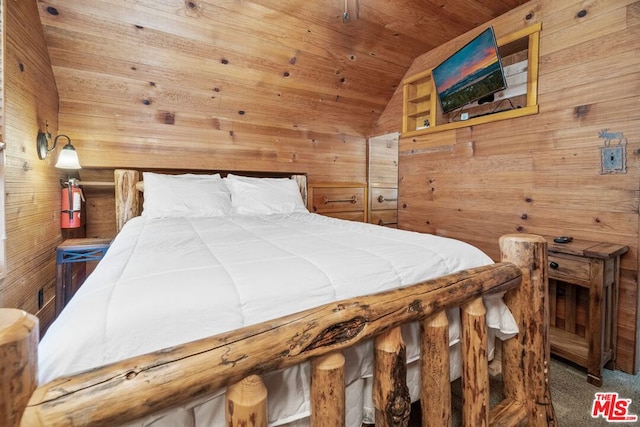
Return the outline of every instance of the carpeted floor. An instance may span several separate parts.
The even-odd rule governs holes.
[[[551,390],[556,417],[560,427],[616,426],[631,426],[640,427],[640,375],[632,376],[619,371],[604,370],[603,385],[599,387],[593,386],[586,381],[586,370],[559,359],[552,358],[550,370]],[[638,415],[639,421],[634,423],[626,422],[609,423],[601,417],[596,419],[591,417],[591,411],[596,392],[617,392],[620,399],[631,399],[629,410],[630,414]],[[452,384],[453,419],[452,426],[460,426],[459,408],[461,400],[460,379]],[[500,378],[491,379],[492,405],[501,399],[502,388]],[[419,404],[413,404],[409,427],[421,427]]]
[[[552,358],[550,376],[552,397],[558,422],[561,427],[605,426],[609,425],[622,426],[633,426],[640,427],[640,375],[632,376],[619,371],[604,370],[602,387],[597,387],[586,382],[586,370],[566,362]],[[630,414],[638,415],[639,421],[634,423],[624,422],[609,423],[601,417],[596,419],[592,418],[591,414],[595,393],[603,393],[606,392],[617,392],[620,399],[631,399],[629,410]]]

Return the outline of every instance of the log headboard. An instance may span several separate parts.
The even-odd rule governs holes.
[[[114,171],[115,193],[116,225],[116,231],[119,232],[127,221],[132,218],[140,215],[142,208],[142,194],[144,187],[141,177],[141,171],[137,170],[123,169],[117,169]],[[285,177],[296,180],[305,206],[307,205],[307,178],[305,174],[297,173],[271,172],[249,172],[227,171],[206,171],[206,173],[218,173],[222,176],[233,173],[233,174],[257,177]],[[195,173],[205,173],[205,171],[188,171]],[[170,171],[169,173],[176,173],[176,171]]]

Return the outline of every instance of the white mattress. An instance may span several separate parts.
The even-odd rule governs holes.
[[[153,219],[138,217],[128,222],[112,244],[106,255],[49,329],[39,345],[39,378],[41,383],[65,375],[259,322],[333,301],[381,291],[493,262],[477,248],[456,240],[329,218],[309,213],[254,216],[234,215],[210,218],[173,218]],[[309,413],[308,394],[309,380],[308,365],[273,374],[266,380],[270,395],[269,408],[270,425],[276,425],[307,417]],[[361,396],[365,378],[371,375],[370,349],[365,345],[347,352],[350,418],[354,424],[362,421],[364,401],[371,400]],[[191,410],[173,413],[157,425],[224,425],[222,399],[215,398]],[[488,325],[504,335],[516,332],[516,324],[501,300],[493,298],[488,304]],[[415,331],[407,329],[408,359],[418,359]],[[458,328],[456,324],[450,331],[451,345],[457,342]],[[141,425],[152,423],[156,418],[144,421]]]

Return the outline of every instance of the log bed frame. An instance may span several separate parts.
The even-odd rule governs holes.
[[[463,397],[462,422],[464,426],[557,426],[549,385],[549,361],[550,355],[546,240],[540,236],[516,234],[500,237],[501,262],[488,266],[471,269],[398,289],[336,302],[171,348],[128,359],[37,386],[38,319],[34,316],[17,309],[0,309],[0,426],[52,426],[73,425],[112,426],[180,406],[226,387],[226,426],[267,426],[266,390],[260,378],[262,373],[310,361],[312,369],[311,386],[311,425],[333,427],[345,424],[344,362],[342,350],[370,338],[374,339],[374,380],[373,393],[376,427],[407,426],[411,404],[406,382],[405,349],[400,331],[401,324],[418,320],[421,326],[422,426],[451,426],[451,388],[449,365],[448,325],[445,308],[461,306],[462,393]],[[520,333],[503,343],[502,364],[504,400],[490,409],[485,312],[482,295],[505,291],[505,301],[518,322]],[[119,170],[115,172],[118,228],[139,212],[140,204],[135,189],[139,174],[135,171]],[[301,187],[306,188],[306,181],[300,178]]]

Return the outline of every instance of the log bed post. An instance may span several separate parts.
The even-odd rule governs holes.
[[[461,310],[461,331],[462,371],[462,425],[476,427],[487,426],[489,422],[489,384],[487,342],[486,309],[481,297],[462,305]]]
[[[411,401],[406,381],[407,368],[406,363],[406,347],[403,340],[400,327],[395,327],[376,336],[374,342],[374,374],[373,397],[375,409],[375,427],[385,427],[408,426],[411,405]]]
[[[311,360],[311,390],[310,394],[312,407],[311,412],[311,426],[316,427],[331,427],[344,426],[345,420],[345,358],[342,352],[333,352],[326,355],[317,357]]]
[[[140,204],[140,195],[136,188],[136,184],[140,181],[140,173],[135,170],[114,169],[115,195],[116,230],[119,232],[127,221],[132,218],[139,215],[141,207]]]
[[[506,420],[511,417],[518,418],[517,412],[525,411],[526,419],[521,423],[528,426],[548,427],[557,425],[549,384],[550,339],[549,334],[549,301],[547,272],[547,242],[542,236],[513,234],[500,237],[501,258],[503,262],[510,262],[520,267],[523,273],[521,285],[517,288],[507,292],[504,299],[509,308],[519,323],[519,335],[503,342],[502,367],[503,371],[505,400],[494,411]],[[512,421],[503,425],[517,425]]]
[[[225,411],[226,425],[235,427],[240,426],[266,427],[268,422],[267,403],[267,390],[261,378],[257,375],[250,375],[242,380],[229,386],[225,395]]]
[[[39,337],[38,318],[19,309],[0,309],[0,426],[18,426],[25,408],[37,385],[37,348]]]
[[[449,340],[449,323],[445,310],[440,311],[421,322],[421,378],[422,384],[421,393],[422,427],[444,427],[451,426],[451,396],[450,373]]]

